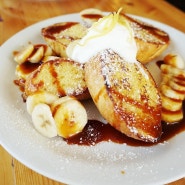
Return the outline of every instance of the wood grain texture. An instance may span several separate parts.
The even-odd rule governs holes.
[[[39,174],[28,168],[15,159],[14,159],[13,163],[14,165],[14,169],[16,180],[16,185],[65,185],[65,184],[52,180],[44,176]]]
[[[13,157],[5,151],[6,150],[1,147],[3,146],[0,146],[0,184],[3,185],[13,185],[14,183],[15,178],[14,177],[14,171],[13,162],[12,164],[13,160]]]
[[[81,0],[15,0],[0,0],[0,45],[4,43],[8,39],[16,33],[30,25],[45,19],[65,14],[78,12],[86,8],[98,8],[104,11],[113,11],[118,10],[121,6],[125,12],[153,19],[164,23],[174,27],[184,32],[185,32],[185,26],[184,22],[185,18],[185,14],[165,1],[161,0],[108,0],[87,0],[89,1]],[[5,150],[0,145],[0,185],[65,185],[55,181],[41,175],[28,168],[15,159]],[[185,185],[185,179],[183,178],[167,185]]]

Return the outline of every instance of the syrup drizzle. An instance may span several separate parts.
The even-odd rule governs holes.
[[[115,129],[109,124],[105,124],[96,120],[88,120],[87,124],[82,132],[65,140],[68,144],[87,145],[85,146],[95,145],[100,142],[105,141],[117,143],[122,144],[126,144],[130,146],[136,146],[134,147],[143,146],[151,146],[155,145],[159,143],[163,143],[171,139],[177,135],[178,134],[185,131],[185,120],[184,118],[178,123],[177,123],[169,125],[164,122],[162,122],[162,134],[160,139],[158,142],[154,143],[145,142],[133,139],[128,137]],[[183,103],[183,112],[185,112],[185,103]]]

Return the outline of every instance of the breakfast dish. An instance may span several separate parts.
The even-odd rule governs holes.
[[[111,50],[103,50],[91,59],[86,65],[85,75],[86,77],[86,82],[93,100],[97,106],[98,109],[104,118],[114,127],[121,132],[125,134],[130,137],[148,142],[156,142],[161,136],[162,127],[161,124],[161,103],[159,93],[153,80],[146,69],[139,63],[135,62],[130,64],[113,51]],[[148,76],[148,78],[143,77],[143,75]]]
[[[92,147],[73,145],[69,145],[59,137],[51,138],[53,139],[46,138],[39,134],[33,129],[30,116],[27,113],[25,105],[20,95],[21,94],[13,84],[15,69],[15,65],[13,61],[12,51],[16,51],[19,46],[27,45],[30,41],[33,43],[45,43],[40,36],[40,31],[42,28],[61,21],[81,21],[79,14],[71,14],[50,19],[36,24],[18,33],[4,44],[0,49],[1,60],[4,61],[0,69],[1,80],[1,105],[0,109],[1,113],[0,136],[1,144],[16,158],[34,170],[55,180],[70,184],[78,183],[81,184],[116,184],[121,184],[125,182],[127,184],[151,184],[155,183],[162,184],[172,181],[184,176],[184,171],[185,163],[183,159],[185,152],[182,142],[185,136],[184,131],[172,138],[156,145],[148,146],[141,146],[135,147],[125,144],[122,145],[110,142],[104,142]],[[172,44],[166,52],[175,51],[181,54],[183,58],[185,57],[183,51],[183,44],[185,40],[184,34],[166,25],[150,20],[138,17],[141,19],[166,31],[170,36]],[[89,99],[84,106],[87,110],[88,117],[91,119],[97,119],[105,123],[105,120],[101,117],[93,103]],[[149,64],[152,69],[156,73],[155,80],[159,76],[158,67]],[[158,57],[161,59],[167,54],[165,53]],[[79,171],[79,165],[82,169]],[[14,45],[10,44],[14,41]],[[9,73],[9,78],[6,77]],[[165,172],[168,168],[168,173]]]

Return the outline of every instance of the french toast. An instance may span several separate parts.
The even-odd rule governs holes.
[[[120,16],[122,16],[126,18],[130,25],[133,30],[134,34],[134,38],[135,38],[138,50],[137,55],[137,60],[144,64],[149,62],[160,55],[168,46],[170,42],[170,38],[168,34],[164,31],[160,29],[146,23],[137,19],[132,18],[132,17],[125,14],[120,14]]]
[[[139,61],[144,64],[149,62],[160,55],[168,46],[170,41],[170,38],[168,34],[164,31],[160,29],[146,23],[140,20],[134,18],[126,14],[122,13],[120,13],[120,17],[126,18],[130,25],[133,30],[136,43],[138,48],[137,59]],[[88,9],[83,11],[82,10],[81,16],[83,21],[90,25],[90,21],[91,21],[91,25],[99,19],[102,14],[97,10],[99,16],[94,16],[94,14],[95,10]]]
[[[75,40],[80,39],[86,34],[87,28],[81,24],[77,22],[60,22],[62,23],[57,23],[44,28],[42,28],[41,33],[44,39],[47,43],[58,56],[64,57],[68,56],[66,54],[66,48],[69,44],[70,43]]]
[[[54,94],[58,95],[60,97],[67,96],[65,95],[73,96],[80,100],[89,98],[89,93],[86,85],[85,78],[84,66],[81,64],[73,62],[75,61],[65,59],[63,58],[59,58],[57,59],[51,60],[41,64],[40,66],[27,77],[25,84],[25,95],[28,96],[33,94],[37,92],[44,91]]]
[[[139,62],[127,62],[111,49],[107,49],[102,51],[101,51],[95,56],[90,59],[85,65],[85,78],[89,91],[94,102],[102,116],[106,119],[108,123],[121,132],[130,137],[147,142],[154,142],[158,141],[161,135],[162,130],[161,123],[161,101],[159,93],[155,83],[152,77],[146,68]]]
[[[137,60],[144,64],[148,63],[156,57],[160,55],[168,46],[170,41],[169,35],[165,32],[161,30],[143,22],[139,20],[137,20],[133,18],[132,17],[122,13],[121,15],[120,13],[120,18],[122,17],[126,18],[134,32],[134,36],[137,46],[138,50],[137,55]],[[59,23],[43,28],[41,32],[43,37],[47,43],[53,50],[58,56],[67,57],[66,50],[67,46],[72,42],[81,38],[86,35],[88,28],[87,28],[82,24],[74,22],[62,22],[64,23]],[[93,19],[94,22],[97,19]]]

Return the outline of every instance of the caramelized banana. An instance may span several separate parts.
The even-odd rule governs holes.
[[[14,61],[18,63],[19,64],[20,64],[24,63],[27,59],[32,53],[34,49],[34,46],[31,44],[30,44],[23,49],[24,50],[18,51],[18,52],[14,54]]]
[[[48,56],[55,55],[51,49],[51,48],[44,44],[38,44],[36,45],[30,44],[23,49],[24,50],[18,51],[18,52],[14,54],[14,61],[18,63],[19,64],[23,64],[21,63],[27,62],[36,63],[41,62],[42,58],[46,56]]]
[[[182,107],[182,101],[181,100],[177,100],[170,98],[166,97],[165,95],[161,94],[161,98],[162,104],[163,109],[165,109],[169,111],[177,111],[181,109]]]
[[[162,104],[162,120],[166,122],[168,124],[173,124],[178,122],[183,118],[182,103],[185,98],[185,78],[184,63],[183,59],[178,55],[169,54],[164,57],[164,64],[161,65],[162,77],[162,79],[160,87]]]
[[[181,69],[165,64],[162,64],[160,68],[161,68],[162,73],[169,74],[170,74],[177,78],[184,78],[185,80],[185,71]]]
[[[175,111],[168,111],[164,109],[163,111],[162,109],[162,120],[166,122],[168,124],[173,124],[177,123],[181,120],[183,119],[183,113],[182,109]]]
[[[170,98],[177,100],[182,100],[180,101],[184,100],[185,95],[183,94],[185,93],[182,93],[173,89],[169,86],[165,84],[162,84],[160,88],[161,88],[161,93],[167,97]]]
[[[178,54],[169,54],[165,56],[164,59],[164,63],[180,69],[184,69],[185,67],[185,62],[184,62],[182,57]]]

